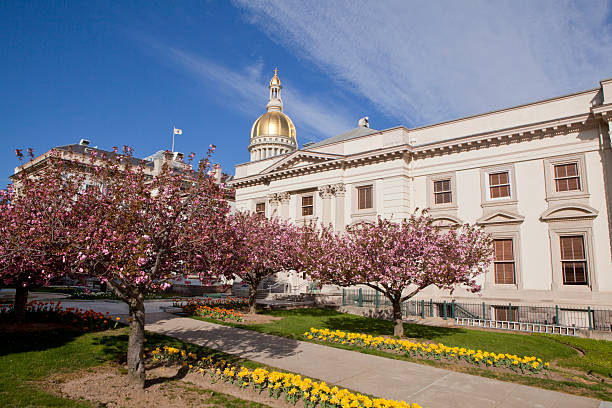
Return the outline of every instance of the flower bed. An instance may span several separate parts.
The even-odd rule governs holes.
[[[267,370],[262,368],[251,369],[234,366],[223,360],[214,361],[211,357],[201,358],[197,355],[177,348],[165,346],[152,351],[154,361],[169,364],[181,364],[190,370],[210,375],[213,383],[220,380],[234,385],[241,388],[251,387],[260,393],[266,390],[270,396],[277,399],[283,396],[286,401],[295,405],[298,401],[302,401],[305,408],[312,408],[316,407],[327,408],[361,407],[392,408],[421,408],[417,403],[411,405],[403,401],[388,400],[381,398],[373,398],[336,387],[330,387],[324,382],[318,382],[294,374]]]
[[[534,356],[527,356],[521,357],[512,354],[488,352],[461,347],[450,347],[440,343],[436,344],[415,342],[408,340],[397,339],[358,333],[345,332],[338,330],[321,329],[311,328],[309,332],[303,333],[306,338],[320,341],[346,345],[354,345],[365,348],[403,353],[413,357],[452,361],[462,360],[471,364],[489,367],[499,367],[511,369],[515,371],[529,374],[541,372],[548,369],[549,364]]]
[[[86,310],[78,308],[63,308],[60,302],[51,302],[31,301],[26,306],[26,320],[30,322],[38,322],[61,323],[76,327],[86,331],[104,330],[117,327],[120,318],[112,316],[91,310]],[[10,320],[13,313],[13,305],[2,305],[0,308],[0,320]]]
[[[228,297],[212,298],[207,297],[203,298],[173,299],[173,307],[182,307],[186,314],[192,315],[195,313],[197,308],[201,306],[225,308],[226,309],[239,309],[248,306],[248,299],[239,297]]]
[[[202,317],[225,321],[226,320],[233,320],[239,322],[243,321],[242,314],[233,310],[229,309],[225,309],[217,307],[211,307],[202,305],[197,307],[195,311],[195,315]]]

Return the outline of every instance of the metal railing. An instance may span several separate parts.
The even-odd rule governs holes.
[[[437,317],[448,319],[462,318],[491,321],[504,321],[559,326],[602,331],[612,331],[612,309],[579,305],[550,305],[552,306],[516,304],[500,302],[460,302],[431,299],[412,299],[402,303],[402,312],[404,316]],[[375,309],[391,307],[391,302],[378,291],[367,289],[342,289],[342,305],[375,308]]]

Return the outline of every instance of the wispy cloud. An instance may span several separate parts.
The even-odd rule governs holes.
[[[217,64],[211,60],[177,48],[162,46],[158,44],[156,48],[161,51],[207,86],[211,86],[218,90],[224,98],[219,99],[221,103],[225,103],[233,109],[237,109],[250,116],[259,112],[264,113],[269,91],[267,85],[271,75],[263,75],[263,62],[259,61],[252,65],[236,70]],[[356,126],[356,120],[349,120],[349,114],[340,106],[334,104],[300,92],[291,83],[283,79],[283,92],[284,110],[293,120],[298,130],[298,138],[308,141],[317,141],[345,131]]]
[[[560,1],[442,1],[430,2],[337,0],[333,1],[285,1],[272,3],[264,0],[235,0],[235,4],[246,11],[247,20],[261,29],[271,38],[296,54],[312,61],[337,81],[357,94],[369,99],[383,112],[410,125],[418,125],[491,110],[595,87],[598,80],[612,76],[612,35],[608,3],[601,1],[582,2]]]

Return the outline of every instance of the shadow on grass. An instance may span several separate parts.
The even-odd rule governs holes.
[[[408,324],[404,323],[404,336],[414,338],[429,340],[435,340],[443,336],[446,336],[463,333],[468,333],[463,329],[453,328],[432,326],[413,324]]]
[[[319,317],[340,316],[345,314],[331,309],[319,308],[301,308],[297,309],[293,309],[273,310],[267,311],[263,310],[258,312],[258,314],[262,314],[274,316],[289,317],[293,317],[297,316],[304,317]]]
[[[41,351],[61,347],[83,334],[80,330],[61,328],[63,329],[53,329],[38,331],[3,332],[0,326],[0,356],[16,353],[21,353],[35,351]]]
[[[394,324],[389,321],[366,318],[356,318],[343,316],[331,317],[325,322],[325,328],[332,330],[338,330],[376,335],[392,335]],[[435,340],[443,336],[461,333],[465,333],[465,330],[451,328],[410,324],[404,323],[404,337],[415,338],[426,340]]]
[[[388,321],[359,317],[341,315],[339,316],[335,316],[329,317],[325,323],[325,328],[332,330],[337,330],[360,333],[375,334],[393,334],[393,323]]]

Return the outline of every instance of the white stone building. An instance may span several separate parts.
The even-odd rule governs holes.
[[[268,111],[254,123],[249,146],[252,161],[237,165],[232,185],[236,188],[236,208],[280,216],[301,223],[307,222],[330,223],[339,230],[352,223],[384,217],[400,220],[419,208],[427,208],[440,224],[475,223],[482,225],[495,239],[495,261],[488,272],[479,278],[483,286],[482,295],[476,295],[460,290],[454,292],[453,299],[501,302],[612,306],[611,202],[612,198],[612,80],[601,81],[600,87],[569,95],[450,121],[411,129],[401,126],[383,130],[370,129],[367,118],[361,120],[358,127],[320,142],[297,148],[295,126],[282,110],[280,81],[276,73],[270,84]],[[422,292],[424,298],[445,299],[449,293],[429,288]]]

